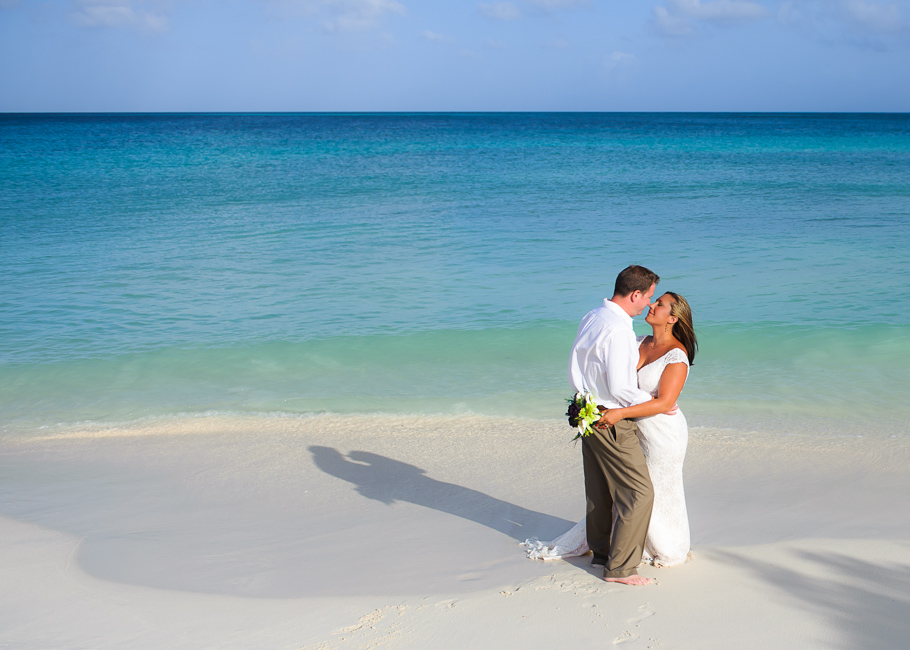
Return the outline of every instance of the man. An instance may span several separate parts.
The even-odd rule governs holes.
[[[652,580],[638,575],[636,567],[640,564],[653,504],[653,489],[643,454],[636,434],[637,426],[633,420],[621,420],[613,428],[596,422],[593,432],[582,439],[587,511],[587,542],[594,554],[593,566],[604,565],[604,580],[630,585],[648,585]],[[636,368],[639,354],[631,319],[648,308],[660,277],[643,266],[631,265],[617,276],[613,296],[582,318],[570,357],[568,380],[576,392],[590,392],[598,406],[609,408],[625,407],[650,400],[651,396],[638,388]]]

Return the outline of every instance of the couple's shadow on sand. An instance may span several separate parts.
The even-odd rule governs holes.
[[[466,487],[434,479],[426,475],[426,470],[400,461],[366,451],[353,451],[345,456],[332,447],[310,446],[309,450],[317,467],[325,473],[352,483],[362,496],[390,505],[400,500],[460,517],[488,527],[519,541],[532,537],[551,540],[575,524],[566,520],[522,507]]]

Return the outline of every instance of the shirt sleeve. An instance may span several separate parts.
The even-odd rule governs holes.
[[[652,396],[638,387],[636,367],[638,359],[638,347],[636,343],[634,332],[621,330],[615,332],[604,341],[604,351],[606,363],[606,381],[611,395],[623,406],[633,406],[651,400]]]

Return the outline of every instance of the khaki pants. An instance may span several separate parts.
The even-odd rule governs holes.
[[[637,574],[636,567],[640,564],[653,506],[653,488],[636,432],[637,424],[629,420],[622,420],[614,427],[598,429],[582,439],[585,483],[587,502],[587,541],[592,551],[607,558],[604,577],[626,577]]]

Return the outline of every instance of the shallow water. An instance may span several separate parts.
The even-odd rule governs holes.
[[[900,430],[910,414],[905,398],[910,379],[910,115],[541,114],[403,115],[162,115],[0,116],[0,275],[0,424],[7,430],[86,420],[112,422],[179,413],[274,413],[353,412],[484,413],[559,418],[567,391],[564,365],[578,319],[610,292],[615,274],[628,263],[644,263],[662,275],[661,289],[684,293],[692,304],[702,347],[681,402],[692,423],[749,418],[871,419]]]

